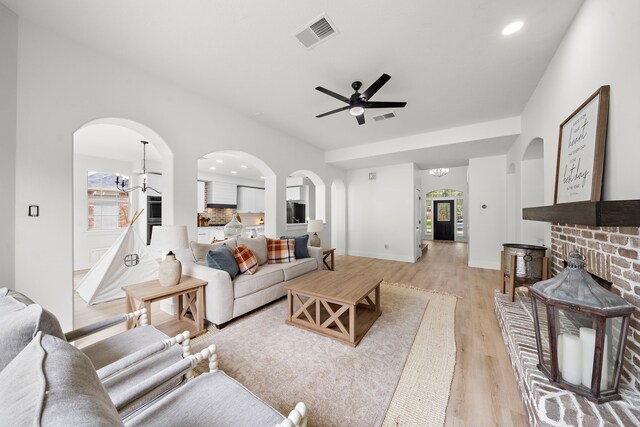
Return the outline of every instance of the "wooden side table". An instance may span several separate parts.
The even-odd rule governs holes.
[[[323,248],[323,263],[326,268],[331,271],[334,271],[335,264],[334,263],[334,258],[335,248]],[[327,263],[327,258],[330,258],[330,264]]]
[[[122,287],[126,294],[127,304],[127,313],[143,307],[147,309],[148,322],[152,325],[151,307],[152,303],[168,298],[177,297],[178,305],[177,318],[154,326],[171,337],[186,330],[190,332],[192,338],[202,334],[207,331],[204,325],[204,287],[208,282],[184,275],[177,286],[161,286],[158,280],[150,281]],[[138,319],[133,319],[127,325],[128,329],[135,327]]]

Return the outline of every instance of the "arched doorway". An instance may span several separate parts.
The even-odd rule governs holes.
[[[297,170],[290,173],[287,178],[286,185],[286,200],[285,204],[286,220],[286,225],[287,233],[294,234],[307,233],[307,223],[311,220],[322,220],[325,230],[317,233],[322,246],[331,246],[331,235],[326,233],[326,226],[329,220],[326,213],[326,185],[320,176],[311,170]]]
[[[331,241],[336,250],[340,254],[345,254],[347,249],[346,245],[346,187],[342,180],[337,179],[332,182],[331,189]]]
[[[173,224],[173,155],[167,144],[156,132],[137,122],[120,118],[103,118],[88,122],[77,129],[73,135],[73,255],[74,282],[78,282],[123,234],[134,212],[144,209],[134,227],[144,246],[149,235],[148,225],[151,221],[148,197],[160,197],[154,208],[153,218],[158,219],[158,224]],[[74,292],[74,319],[84,308],[85,302]],[[145,182],[145,192],[138,188]],[[122,304],[122,300],[114,300],[114,304]]]
[[[534,138],[529,144],[523,154],[520,164],[520,204],[522,208],[540,206],[544,205],[544,144],[542,138]],[[545,224],[541,222],[521,220],[521,239],[522,243],[536,244],[544,244],[545,240]]]
[[[221,227],[229,221],[234,212],[239,213],[248,235],[276,235],[276,175],[266,163],[254,155],[243,151],[222,150],[208,153],[198,158],[198,201],[197,212],[199,221],[204,218],[206,223],[199,223],[198,240],[203,241],[203,235],[207,234],[204,240],[220,239],[224,236]]]

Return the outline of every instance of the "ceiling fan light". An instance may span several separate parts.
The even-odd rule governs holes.
[[[350,108],[349,113],[353,116],[358,116],[364,113],[364,108],[361,106],[354,106]]]

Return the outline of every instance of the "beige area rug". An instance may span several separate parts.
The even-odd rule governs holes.
[[[209,332],[191,341],[195,352],[214,342],[217,347],[220,368],[282,413],[288,413],[299,400],[305,402],[310,412],[310,426],[381,426],[443,426],[455,361],[454,315],[456,298],[406,287],[402,285],[384,283],[381,288],[383,312],[357,347],[353,348],[316,334],[284,323],[286,315],[286,298],[235,321],[219,332],[211,325]],[[204,372],[208,366],[204,363],[197,368]]]

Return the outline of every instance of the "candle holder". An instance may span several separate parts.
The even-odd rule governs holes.
[[[630,316],[635,308],[619,296],[608,291],[598,284],[584,269],[584,256],[574,250],[567,261],[567,267],[557,276],[551,279],[539,282],[530,288],[539,361],[538,367],[555,386],[572,391],[597,403],[620,399],[618,388],[623,362]]]

